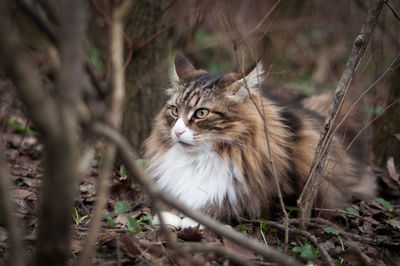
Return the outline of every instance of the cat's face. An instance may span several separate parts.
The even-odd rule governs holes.
[[[224,75],[219,75],[211,74],[201,70],[197,70],[184,58],[175,59],[175,74],[172,86],[169,91],[170,98],[163,110],[162,116],[164,129],[162,138],[166,139],[174,145],[180,145],[189,150],[193,149],[212,150],[215,143],[227,143],[235,141],[231,136],[231,132],[237,132],[243,126],[241,122],[240,105],[248,96],[248,92],[245,87],[246,85],[250,88],[254,89],[254,81],[246,77],[247,83],[244,79],[234,78],[234,74]],[[178,61],[183,59],[183,63]],[[255,70],[254,65],[253,68],[251,72]]]

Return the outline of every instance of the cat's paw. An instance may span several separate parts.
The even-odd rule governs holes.
[[[200,224],[198,222],[188,217],[184,217],[181,222],[181,228],[183,229],[191,227],[196,227]],[[200,229],[204,229],[205,227],[202,225],[200,225]]]
[[[182,220],[181,217],[169,212],[161,212],[160,215],[162,216],[163,220],[163,221],[167,226],[176,228],[177,229],[181,228],[181,224]],[[160,217],[157,215],[155,215],[155,216],[152,223],[155,226],[160,226],[161,222]]]

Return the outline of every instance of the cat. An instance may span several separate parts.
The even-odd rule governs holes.
[[[232,73],[219,75],[196,69],[185,56],[177,55],[174,60],[174,68],[170,86],[167,91],[169,99],[155,119],[152,132],[144,144],[149,173],[160,188],[176,197],[189,207],[198,210],[223,222],[230,223],[238,217],[247,217],[251,218],[268,217],[272,207],[277,205],[277,190],[270,161],[263,119],[260,115],[255,104],[264,115],[268,130],[271,151],[281,191],[285,198],[298,197],[307,180],[322,125],[317,113],[311,109],[314,104],[316,110],[321,109],[317,103],[307,105],[312,106],[309,110],[301,106],[279,105],[277,101],[261,96],[259,91],[264,73],[260,62],[253,63],[241,74]],[[342,208],[349,205],[352,200],[373,198],[376,187],[374,178],[353,158],[345,152],[340,137],[335,137],[332,141],[324,176],[317,195],[315,206],[326,208]],[[186,217],[180,217],[174,211],[162,213],[165,222],[177,228],[195,226],[196,222]]]

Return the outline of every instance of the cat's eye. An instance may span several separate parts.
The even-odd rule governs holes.
[[[209,114],[209,110],[205,109],[198,109],[195,113],[195,118],[199,119],[203,119]]]
[[[178,107],[174,106],[172,106],[171,109],[171,114],[176,117],[179,115],[179,111]]]

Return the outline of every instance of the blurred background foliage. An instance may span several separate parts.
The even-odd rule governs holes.
[[[356,37],[366,16],[370,1],[360,0],[251,0],[137,0],[126,23],[125,38],[127,64],[126,73],[127,94],[124,130],[136,148],[140,150],[141,144],[151,129],[151,121],[165,101],[164,89],[168,86],[173,56],[177,53],[185,54],[197,67],[217,73],[230,72],[239,72],[242,67],[260,58],[268,74],[266,83],[290,88],[311,95],[335,89],[346,63]],[[365,55],[359,66],[350,89],[350,97],[356,98],[382,75],[399,54],[400,48],[399,22],[386,5]],[[106,80],[110,75],[108,44],[109,17],[116,1],[102,0],[89,0],[88,4],[89,12],[89,25],[87,37],[87,59],[96,70],[97,75],[106,85],[111,84]],[[375,130],[375,151],[393,149],[378,164],[384,164],[388,156],[393,156],[399,164],[400,149],[398,137],[400,120],[399,103],[390,107],[372,126]],[[49,43],[26,16],[22,16],[16,4],[13,10],[20,29],[24,34],[26,43],[44,73],[58,62]],[[399,80],[392,78],[393,72],[388,71],[382,80],[372,87],[363,102],[362,109],[370,121],[388,106],[399,97]],[[31,2],[42,7],[44,2],[55,12],[44,14],[50,22],[60,12],[55,1],[36,0]],[[400,1],[389,1],[395,10],[400,10]],[[392,114],[391,118],[385,118],[386,113]],[[391,139],[390,146],[384,143]]]

